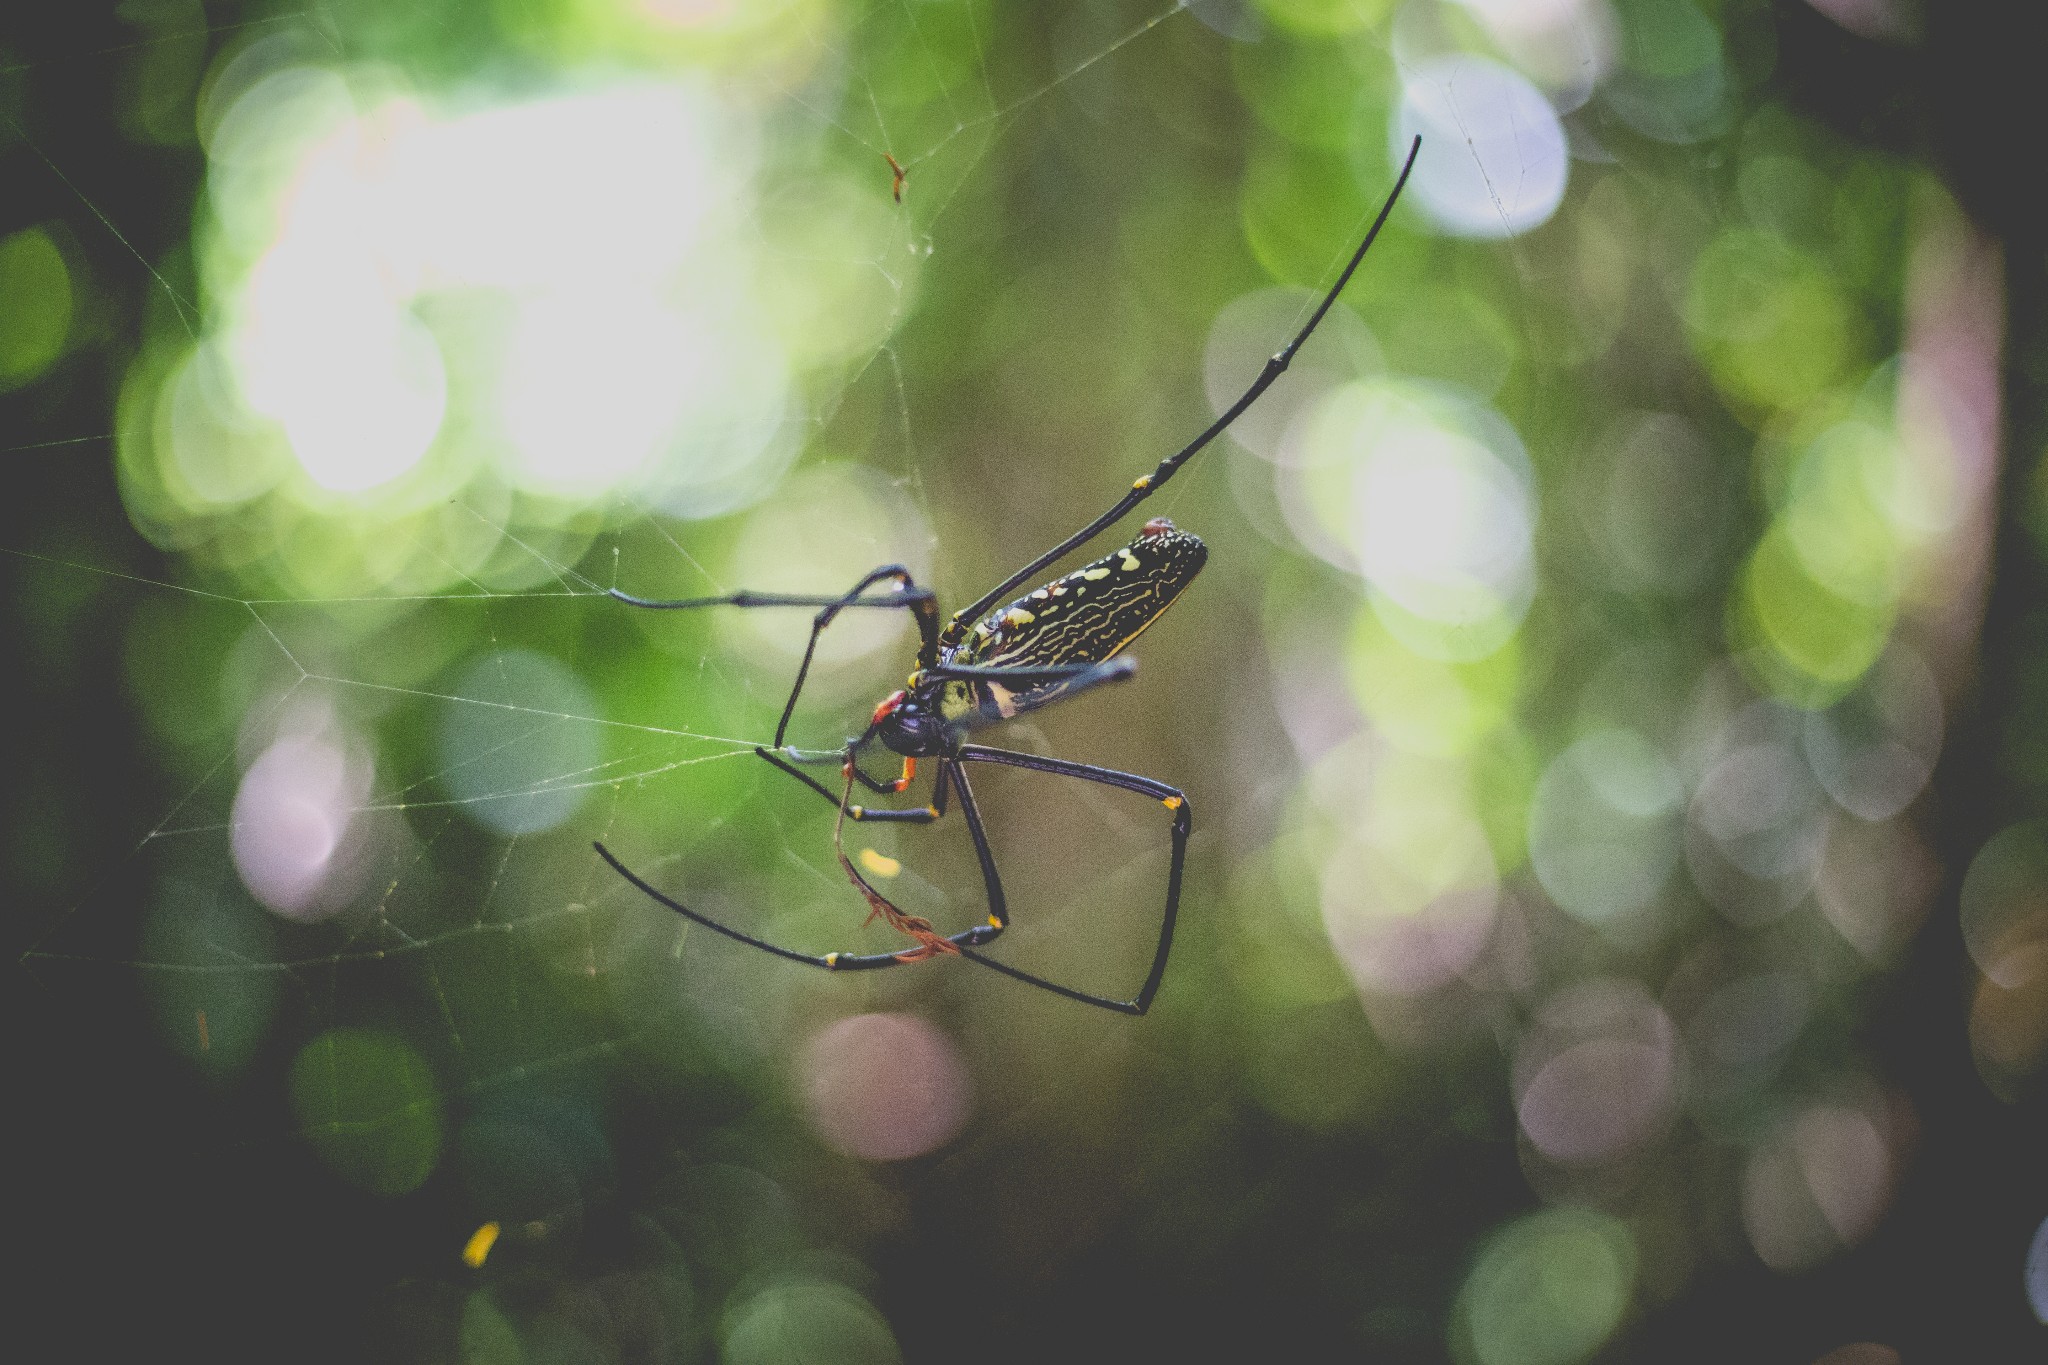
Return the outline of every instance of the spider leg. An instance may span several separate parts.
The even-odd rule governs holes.
[[[848,806],[847,815],[857,821],[930,823],[944,816],[947,806],[946,780],[943,771],[934,789],[933,801],[926,807],[897,809]],[[835,805],[839,799],[831,790],[776,752],[757,746],[754,752],[772,765],[794,777]],[[893,792],[897,789],[895,781],[882,782],[856,770],[856,774],[877,792]],[[844,751],[832,756],[834,761],[845,762]]]
[[[634,872],[600,842],[594,842],[593,848],[624,880],[650,899],[690,921],[732,940],[784,959],[830,971],[851,971],[881,969],[919,960],[930,954],[914,949],[904,953],[847,954],[840,953],[810,954],[775,944],[722,923],[686,906],[657,889]],[[990,935],[987,926],[977,926],[953,936],[950,941],[963,946],[985,942]]]
[[[955,754],[956,762],[987,762],[1098,783],[1155,798],[1172,812],[1170,868],[1160,934],[1149,971],[1138,993],[1128,1000],[1118,1000],[1069,988],[968,949],[961,950],[961,956],[1005,975],[1072,1000],[1131,1015],[1145,1015],[1161,983],[1170,952],[1178,912],[1187,840],[1191,827],[1191,810],[1183,792],[1154,779],[1106,768],[975,745],[965,745]],[[991,919],[999,929],[1007,924],[993,862],[961,771],[956,779],[960,786],[963,810],[980,856],[990,892]]]
[[[1187,461],[1222,434],[1278,379],[1336,301],[1376,239],[1400,195],[1419,152],[1420,136],[1415,137],[1396,183],[1365,236],[1334,283],[1294,338],[1268,360],[1256,379],[1209,427],[1135,483],[1114,505],[1083,528],[1002,580],[979,600],[953,615],[941,640],[946,645],[956,644],[962,632],[1021,584],[1037,577],[1044,568],[1090,541],[1166,484]]]
[[[843,871],[871,904],[871,917],[886,916],[893,926],[919,940],[917,947],[890,953],[856,954],[811,954],[777,945],[716,921],[666,895],[638,876],[600,842],[593,845],[602,858],[629,883],[653,900],[692,921],[736,941],[786,959],[833,971],[872,970],[957,952],[993,941],[1006,925],[1001,888],[964,775],[951,760],[940,759],[932,805],[926,809],[898,811],[868,811],[844,804],[851,794],[850,783],[838,798],[824,792],[841,809],[840,820],[835,824],[834,849]],[[990,895],[991,912],[987,922],[949,936],[939,936],[923,918],[904,915],[874,889],[845,856],[841,842],[844,819],[867,820],[905,819],[925,824],[944,816],[950,783],[957,783]],[[813,779],[764,752],[763,756],[817,789],[824,791]]]
[[[653,901],[723,936],[784,959],[832,971],[876,970],[951,952],[1011,978],[1074,1001],[1129,1015],[1146,1014],[1162,980],[1177,919],[1187,838],[1191,828],[1190,809],[1182,792],[1154,779],[1093,766],[979,746],[963,746],[955,759],[941,759],[932,809],[944,813],[949,787],[958,791],[960,808],[974,846],[988,901],[987,922],[939,939],[902,952],[863,954],[812,954],[781,946],[721,923],[666,895],[629,869],[600,842],[594,848],[619,875]],[[1091,781],[1153,797],[1173,811],[1171,867],[1159,941],[1144,984],[1135,996],[1125,1001],[1094,995],[1049,980],[974,951],[997,939],[1009,925],[1006,898],[979,809],[962,764],[967,761],[986,762]],[[839,848],[837,827],[834,844],[844,871],[870,901],[886,901],[855,869]],[[852,818],[866,820],[897,816],[928,820],[925,810],[897,812],[867,810]],[[785,769],[811,785],[819,785],[795,768]]]
[[[1138,661],[1128,656],[1121,656],[1098,664],[1016,668],[942,665],[930,671],[934,676],[1029,687],[1065,680],[1065,685],[1056,697],[1040,700],[1034,705],[1042,706],[1069,699],[1096,686],[1125,680],[1135,675]],[[982,728],[1013,718],[996,707],[986,703],[955,722],[961,730],[969,731]]]
[[[955,759],[941,760],[941,782],[949,778],[958,791],[962,815],[969,831],[983,878],[988,910],[986,923],[955,937],[962,948],[978,947],[994,941],[1008,926],[1006,899],[980,814],[964,769]]]
[[[937,661],[937,606],[935,593],[916,585],[909,570],[900,565],[885,565],[869,572],[848,593],[835,597],[777,594],[745,591],[714,597],[683,599],[646,599],[627,594],[615,588],[606,590],[610,596],[630,606],[660,610],[680,610],[724,605],[744,608],[767,607],[812,607],[817,609],[793,686],[779,719],[772,747],[780,749],[811,666],[820,636],[842,610],[859,607],[912,610],[917,620],[921,638],[918,660],[920,667]],[[896,593],[878,597],[862,596],[869,588],[886,580],[897,583]]]
[[[778,750],[769,750],[762,746],[755,746],[755,752],[760,756],[778,762],[778,766],[842,766],[846,755],[846,747],[824,751],[805,751],[786,746]],[[907,788],[909,774],[892,779],[875,778],[863,769],[856,769],[857,780],[868,789],[880,793],[895,793]],[[831,799],[831,790],[813,782],[814,787],[822,791]],[[857,739],[850,742],[858,748],[865,741]]]
[[[1119,681],[1136,673],[1137,661],[1129,656],[1120,656],[1100,663],[1054,664],[1038,666],[990,666],[939,664],[925,671],[929,677],[952,680],[1008,682],[1028,686],[1070,680],[1069,692],[1104,682]]]

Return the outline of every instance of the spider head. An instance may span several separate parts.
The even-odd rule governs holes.
[[[936,708],[928,705],[922,689],[894,692],[876,708],[868,733],[891,751],[909,757],[928,757],[943,753],[946,747],[946,727]]]

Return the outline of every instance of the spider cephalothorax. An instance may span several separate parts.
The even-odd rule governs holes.
[[[659,903],[729,938],[793,961],[833,970],[877,969],[939,956],[957,956],[1070,999],[1130,1014],[1144,1014],[1162,981],[1177,917],[1191,813],[1183,792],[1149,776],[969,743],[970,734],[1102,684],[1129,678],[1136,666],[1120,653],[1175,601],[1205,564],[1207,547],[1162,517],[1147,521],[1130,544],[999,606],[1008,595],[1109,528],[1164,486],[1187,461],[1221,434],[1279,377],[1337,299],[1391,212],[1419,152],[1418,137],[1383,208],[1335,282],[1294,338],[1269,360],[1249,388],[1200,435],[1138,479],[1106,512],[1008,576],[941,627],[935,595],[900,565],[878,567],[842,595],[821,597],[743,592],[707,598],[655,602],[610,589],[611,595],[634,606],[673,609],[715,606],[814,608],[813,628],[771,746],[756,747],[757,754],[837,806],[833,845],[840,868],[878,916],[916,942],[893,953],[811,954],[767,942],[687,908],[631,872],[600,843],[596,850],[625,878]],[[972,762],[1008,766],[1104,785],[1155,799],[1170,813],[1171,856],[1160,934],[1145,981],[1133,997],[1119,1001],[1055,983],[977,951],[995,940],[1009,924],[1003,887],[966,771]],[[907,609],[920,627],[917,665],[905,687],[877,705],[865,730],[836,751],[806,752],[786,746],[787,732],[823,630],[848,609]],[[924,824],[942,819],[956,794],[980,866],[988,903],[984,922],[948,935],[893,905],[845,854],[842,837],[846,821]],[[851,802],[856,783],[878,794],[898,795],[911,787],[922,759],[936,767],[928,805],[872,809]],[[862,755],[877,745],[903,759],[899,776],[880,779],[861,768]],[[837,791],[803,770],[824,763],[840,768]]]

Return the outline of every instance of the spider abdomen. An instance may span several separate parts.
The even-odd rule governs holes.
[[[1132,542],[989,613],[943,661],[955,665],[1015,668],[1101,663],[1117,655],[1167,610],[1203,567],[1208,551],[1201,540],[1160,517],[1148,522]],[[947,699],[954,706],[988,708],[1006,717],[1044,705],[1065,692],[1067,681],[1012,690],[985,681],[966,684],[960,695]]]

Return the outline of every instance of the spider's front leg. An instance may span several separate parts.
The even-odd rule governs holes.
[[[805,754],[786,748],[776,751],[757,745],[753,752],[779,770],[795,778],[835,805],[839,805],[839,795],[801,769],[800,764],[820,765],[828,763],[846,764],[845,751],[819,754]],[[933,802],[923,807],[900,809],[848,806],[847,813],[857,821],[929,823],[943,816],[945,809],[942,792],[935,789]],[[916,775],[916,760],[906,760],[901,775],[892,779],[880,779],[869,774],[855,762],[853,777],[869,790],[882,794],[896,794],[908,789]]]
[[[937,602],[932,592],[917,585],[908,569],[900,565],[885,565],[868,572],[848,592],[831,597],[743,591],[718,596],[684,599],[647,599],[612,588],[606,594],[623,603],[643,609],[686,610],[718,606],[745,608],[780,607],[807,607],[816,609],[807,643],[777,725],[772,748],[783,749],[798,699],[807,681],[821,635],[843,610],[855,608],[901,609],[911,611],[920,632],[919,666],[935,661],[938,645]],[[882,596],[866,596],[870,589],[881,583],[894,584],[895,592]]]

